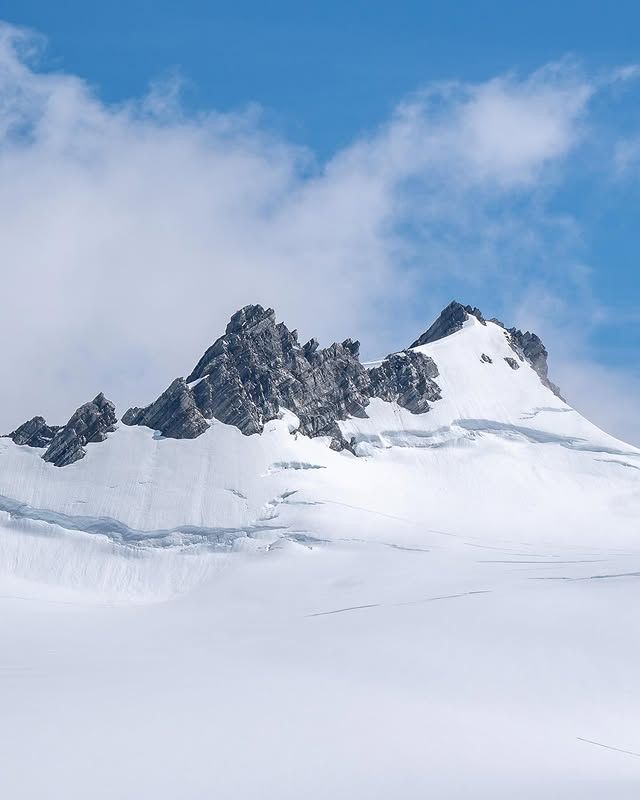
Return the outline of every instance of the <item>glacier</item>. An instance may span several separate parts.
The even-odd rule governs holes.
[[[85,458],[60,468],[39,458],[44,451],[0,438],[0,729],[2,797],[17,798],[265,798],[541,798],[636,798],[640,765],[637,604],[640,570],[640,450],[601,432],[548,387],[526,358],[517,361],[503,326],[469,315],[457,330],[413,349],[436,362],[441,396],[421,415],[374,396],[362,416],[337,421],[352,449],[332,450],[328,436],[304,436],[294,413],[285,409],[251,436],[214,418],[196,439],[169,439],[146,427],[119,424],[101,443],[87,445]]]

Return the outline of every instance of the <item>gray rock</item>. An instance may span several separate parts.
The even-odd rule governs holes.
[[[9,435],[15,444],[41,448],[49,445],[61,426],[49,426],[43,417],[37,415],[31,419],[20,426]]]
[[[493,361],[490,356],[482,352],[481,357],[481,361],[488,364],[492,364],[494,362]]]
[[[160,396],[156,401],[144,408],[130,408],[122,418],[122,422],[127,425],[142,425],[158,431],[167,437],[181,439],[194,439],[208,429],[208,424],[196,404],[193,393],[183,378],[177,378]]]
[[[409,346],[412,348],[430,343],[446,337],[460,330],[470,314],[474,316],[485,326],[487,322],[478,308],[460,304],[458,301],[452,301],[441,313],[434,323],[415,341]]]
[[[510,366],[512,370],[517,370],[521,367],[520,366],[516,359],[515,359],[511,357],[505,357],[504,359],[506,363]]]
[[[548,353],[539,337],[534,333],[528,331],[524,333],[514,327],[507,329],[508,338],[510,346],[519,357],[524,359],[529,363],[540,378],[543,384],[555,394],[562,399],[559,388],[549,380],[548,373],[548,362],[547,364]]]
[[[107,437],[107,433],[114,431],[117,420],[115,413],[115,405],[100,393],[94,400],[83,405],[77,409],[66,424],[56,432],[48,448],[42,457],[45,461],[50,462],[59,467],[68,465],[86,456],[85,444],[104,441]]]
[[[370,379],[367,371],[358,359],[359,343],[349,339],[320,350],[317,341],[312,339],[303,346],[299,344],[296,331],[291,331],[282,323],[276,323],[274,311],[254,305],[245,307],[233,315],[224,334],[206,352],[188,378],[189,382],[198,381],[193,388],[194,400],[204,416],[234,425],[246,434],[261,432],[266,422],[277,417],[282,408],[290,409],[300,420],[300,431],[310,436],[326,435],[339,438],[339,429],[335,422],[351,415],[365,416]]]
[[[434,379],[438,376],[438,370],[434,361],[424,354],[410,350],[390,355],[377,367],[370,369],[371,385],[371,395],[387,401],[394,401],[415,414],[426,413],[430,407],[429,402],[441,399],[440,389]]]
[[[429,409],[429,402],[440,398],[440,391],[434,380],[438,373],[433,360],[421,354],[406,352],[390,356],[378,367],[369,370],[359,361],[359,343],[350,339],[321,348],[315,338],[301,346],[296,332],[282,323],[276,323],[274,310],[251,304],[233,315],[224,333],[204,354],[185,382],[179,379],[154,403],[144,409],[130,409],[122,419],[125,424],[146,425],[176,438],[193,438],[206,430],[206,419],[212,418],[237,427],[246,435],[262,432],[265,423],[279,416],[282,409],[288,409],[300,419],[300,432],[309,436],[328,436],[334,449],[352,449],[352,445],[343,438],[337,422],[351,416],[366,417],[366,408],[372,397],[394,400],[415,413],[423,413]]]

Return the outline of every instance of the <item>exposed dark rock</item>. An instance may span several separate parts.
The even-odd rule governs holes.
[[[94,400],[83,405],[77,409],[66,424],[56,432],[48,448],[42,457],[45,461],[50,462],[59,467],[68,465],[86,456],[85,444],[104,441],[107,437],[107,433],[114,431],[117,420],[115,413],[115,405],[100,393]]]
[[[440,389],[433,379],[439,375],[435,362],[424,354],[409,350],[390,355],[377,367],[370,369],[371,385],[371,395],[387,401],[394,401],[414,414],[424,413],[430,409],[429,401],[441,399]]]
[[[122,422],[127,425],[142,425],[161,432],[166,437],[182,439],[194,439],[208,429],[207,422],[197,406],[192,392],[183,378],[177,378],[160,396],[156,401],[144,408],[130,408],[122,418]]]
[[[434,323],[410,346],[412,348],[433,342],[446,337],[460,330],[470,314],[475,317],[484,325],[486,325],[486,321],[478,308],[463,305],[456,301],[452,301],[441,313]]]
[[[349,339],[322,349],[314,338],[301,346],[296,331],[276,322],[274,310],[257,305],[248,305],[233,315],[224,334],[209,347],[187,379],[177,378],[150,406],[130,408],[123,417],[124,424],[146,426],[172,438],[196,438],[207,430],[209,418],[236,426],[245,434],[261,433],[266,422],[278,417],[284,408],[294,413],[300,421],[299,430],[307,436],[329,436],[331,448],[353,450],[353,443],[344,439],[338,423],[349,417],[367,417],[366,409],[372,397],[396,403],[415,414],[424,413],[441,397],[437,367],[431,358],[412,349],[456,333],[472,315],[483,325],[488,325],[479,309],[453,301],[441,313],[436,321],[407,350],[390,355],[376,366],[368,369],[359,360],[359,342]],[[103,441],[116,423],[114,405],[100,394],[91,402],[80,407],[63,428],[48,426],[42,417],[34,417],[9,435],[15,443],[47,448],[42,458],[60,467],[84,457],[86,443]],[[512,328],[503,331],[517,358],[530,364],[545,385],[561,396],[547,376],[547,351],[537,335]],[[516,358],[504,358],[513,370],[520,368]],[[481,361],[492,365],[493,358],[482,352]]]
[[[438,373],[433,360],[421,354],[406,352],[390,356],[379,366],[369,370],[359,361],[359,342],[349,339],[322,349],[314,338],[302,346],[295,330],[291,331],[282,323],[276,323],[274,311],[252,304],[235,313],[222,336],[207,350],[185,382],[179,378],[151,407],[129,409],[122,420],[127,425],[145,425],[177,438],[194,438],[207,429],[206,419],[212,418],[237,427],[246,435],[262,432],[266,422],[278,417],[283,408],[295,413],[300,422],[299,431],[308,436],[328,436],[333,449],[352,449],[352,445],[344,439],[337,422],[351,416],[366,417],[366,407],[373,396],[395,401],[415,413],[427,412],[430,401],[439,399],[440,391],[434,380]]]
[[[194,400],[204,416],[237,426],[245,434],[261,432],[266,422],[277,417],[282,407],[298,415],[301,432],[311,436],[326,435],[341,439],[336,421],[351,416],[365,416],[364,408],[368,402],[369,375],[358,359],[359,343],[349,339],[320,350],[317,341],[312,339],[303,346],[299,344],[296,331],[291,331],[282,323],[276,324],[274,310],[255,305],[245,307],[233,315],[224,334],[206,352],[188,378],[189,382],[199,381],[193,387]]]
[[[529,363],[540,378],[543,384],[562,399],[559,388],[548,379],[548,366],[547,361],[548,353],[539,337],[534,333],[528,331],[524,333],[514,327],[507,330],[510,345],[519,357],[523,358]]]
[[[15,444],[33,447],[47,447],[61,426],[48,426],[44,418],[40,416],[36,416],[31,419],[20,426],[9,435]]]

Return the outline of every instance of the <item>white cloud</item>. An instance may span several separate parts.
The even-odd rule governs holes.
[[[414,336],[415,287],[434,285],[433,298],[420,323],[448,296],[447,275],[466,273],[471,283],[494,271],[508,292],[517,278],[517,254],[539,254],[547,227],[571,228],[570,221],[549,218],[536,199],[580,140],[594,86],[571,63],[548,67],[528,77],[503,76],[479,85],[452,83],[428,87],[402,103],[388,121],[321,164],[310,152],[264,130],[258,109],[188,116],[181,111],[175,82],[153,88],[147,96],[118,106],[104,105],[81,78],[61,73],[41,73],[33,59],[39,42],[31,34],[5,25],[0,31],[0,260],[3,292],[0,301],[0,372],[4,377],[0,428],[8,429],[34,413],[45,413],[53,422],[62,422],[75,407],[101,389],[124,407],[149,401],[176,375],[185,374],[239,306],[253,301],[275,306],[280,318],[325,341],[356,334],[384,352]],[[517,197],[517,214],[508,204]]]
[[[574,407],[590,420],[621,440],[640,446],[640,419],[638,415],[638,397],[640,397],[640,374],[634,374],[615,366],[607,366],[589,359],[571,358],[556,360],[556,371],[561,377],[564,394]]]

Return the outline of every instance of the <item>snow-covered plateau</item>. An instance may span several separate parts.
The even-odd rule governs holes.
[[[338,417],[340,448],[329,435],[305,436],[298,415],[284,407],[252,435],[212,417],[194,438],[172,438],[142,424],[123,424],[85,447],[86,455],[62,467],[43,460],[44,449],[0,438],[0,797],[10,800],[216,798],[466,800],[636,800],[640,794],[640,638],[638,626],[640,579],[640,451],[600,431],[559,397],[499,325],[467,312],[461,327],[412,350],[434,360],[440,397],[422,414],[372,394],[363,414]],[[200,376],[179,386],[182,411],[195,388]]]

